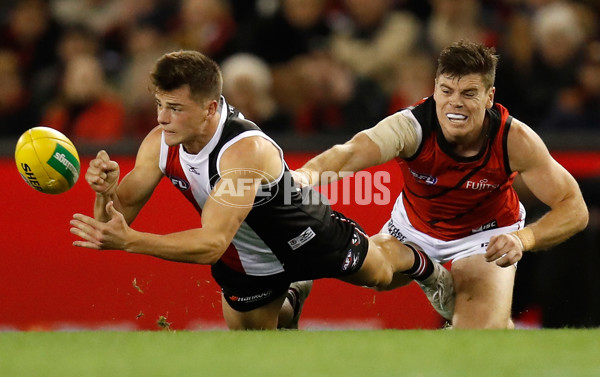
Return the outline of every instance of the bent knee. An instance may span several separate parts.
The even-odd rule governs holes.
[[[361,285],[378,291],[388,290],[393,278],[393,272],[388,266],[382,265],[377,268],[363,268],[360,270],[353,276],[348,279],[343,279],[357,285]]]

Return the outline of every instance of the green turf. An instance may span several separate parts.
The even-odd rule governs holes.
[[[326,376],[463,376],[503,377],[528,376],[587,377],[600,376],[600,330],[564,330],[468,331],[421,330],[399,331],[360,331],[206,332],[58,332],[0,333],[0,377],[34,376],[39,377],[59,377],[184,376],[261,376],[309,377]]]

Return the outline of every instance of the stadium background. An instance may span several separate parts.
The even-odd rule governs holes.
[[[59,128],[64,126],[82,153],[82,169],[100,147],[108,150],[126,172],[131,166],[141,135],[154,124],[151,95],[144,93],[151,101],[137,107],[127,100],[140,94],[124,90],[136,70],[126,70],[127,62],[140,57],[124,46],[124,30],[131,35],[143,28],[155,28],[166,36],[167,43],[148,53],[153,60],[158,52],[188,43],[180,37],[183,4],[229,4],[229,17],[237,27],[232,34],[250,39],[260,23],[269,24],[269,6],[277,10],[278,1],[162,0],[138,2],[121,1],[133,13],[121,18],[111,30],[92,23],[106,13],[88,13],[94,41],[98,43],[92,54],[102,68],[113,99],[117,97],[127,116],[114,134],[101,123],[108,117],[95,124],[101,136],[109,135],[108,140],[79,133],[72,126],[48,123],[47,109],[64,106],[60,82],[62,64],[43,37],[24,49],[10,36],[16,8],[35,8],[72,35],[87,36],[90,29],[54,19],[58,10],[78,3],[70,0],[25,0],[1,2],[2,30],[0,42],[0,76],[4,91],[0,89],[0,171],[5,183],[0,186],[4,207],[0,212],[2,261],[0,265],[0,330],[134,329],[159,329],[166,324],[174,329],[200,329],[223,328],[219,295],[207,267],[178,264],[111,251],[95,252],[73,248],[68,222],[74,212],[91,213],[93,195],[83,180],[63,196],[45,196],[26,187],[19,177],[12,158],[17,136],[25,129],[41,123]],[[547,143],[555,157],[578,179],[590,209],[591,220],[587,230],[549,252],[526,255],[519,266],[515,291],[514,314],[519,327],[596,327],[600,325],[600,274],[600,215],[598,199],[600,192],[600,86],[594,80],[600,76],[600,57],[598,43],[598,5],[592,1],[434,1],[390,1],[389,10],[411,17],[423,27],[413,44],[427,46],[423,49],[409,48],[403,57],[422,65],[421,56],[435,61],[434,21],[468,13],[477,22],[453,29],[450,38],[469,37],[494,45],[501,51],[501,61],[520,62],[518,53],[539,51],[535,44],[508,48],[510,36],[521,26],[535,39],[533,29],[542,11],[568,4],[580,17],[567,29],[583,29],[585,35],[566,64],[550,67],[531,59],[535,68],[523,77],[503,65],[499,68],[498,101],[509,106],[514,115],[529,122]],[[377,93],[384,93],[386,110],[410,103],[424,88],[406,83],[421,80],[415,71],[400,69],[386,79],[407,84],[381,91],[358,92],[356,102],[338,103],[322,96],[324,88],[307,88],[299,82],[287,83],[277,75],[300,77],[293,67],[317,69],[326,66],[338,75],[338,61],[323,61],[316,55],[329,47],[303,52],[289,59],[280,56],[284,43],[236,50],[242,38],[233,43],[215,44],[206,52],[221,63],[237,53],[251,51],[268,62],[278,94],[278,105],[288,116],[287,128],[267,130],[284,148],[291,168],[300,166],[309,157],[371,125],[348,108],[378,101]],[[302,325],[306,328],[436,328],[442,324],[415,285],[383,294],[329,280],[318,281],[305,309]],[[163,182],[150,203],[133,225],[140,230],[162,233],[199,225],[200,219],[167,182]],[[359,221],[370,234],[376,232],[387,217],[392,204],[382,206],[335,205],[338,209]],[[328,1],[323,15],[338,20],[347,14],[344,1]],[[522,191],[531,221],[545,208]],[[389,187],[394,198],[402,186],[394,162],[385,165],[394,178]],[[21,83],[20,101],[12,102],[9,87],[16,77]],[[109,8],[119,1],[90,1],[92,11]],[[566,8],[554,8],[554,25],[563,23]],[[355,68],[353,73],[355,80],[379,79]],[[328,105],[324,108],[305,101],[312,95]],[[525,90],[522,77],[538,91]],[[566,41],[555,38],[555,43],[567,50]],[[67,107],[72,116],[82,110]],[[354,118],[368,123],[354,125]],[[308,1],[307,8],[321,1]]]

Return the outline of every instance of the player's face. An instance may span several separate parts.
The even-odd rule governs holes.
[[[492,108],[495,88],[486,89],[480,74],[471,74],[461,77],[451,77],[443,74],[437,77],[434,93],[437,117],[445,137],[449,142],[454,143],[468,142],[478,139],[484,124],[486,109]]]
[[[191,97],[189,86],[186,85],[171,91],[164,91],[156,90],[155,95],[157,110],[157,120],[164,133],[166,144],[170,146],[182,144],[188,149],[197,149],[192,146],[197,144],[201,149],[203,142],[207,141],[212,135],[211,131],[208,126],[208,120],[214,115],[215,105],[215,101],[196,101]],[[187,150],[191,153],[196,153],[200,150]]]

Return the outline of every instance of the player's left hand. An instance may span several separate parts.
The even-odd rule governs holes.
[[[101,249],[124,250],[126,246],[127,235],[131,230],[127,224],[122,214],[115,209],[112,200],[106,204],[106,212],[110,215],[110,220],[105,223],[88,216],[81,214],[74,214],[73,218],[69,223],[73,226],[70,230],[71,233],[83,239],[72,242],[74,246],[96,249]]]
[[[486,252],[485,257],[487,262],[494,262],[501,267],[507,267],[513,265],[521,259],[523,255],[523,250],[522,245],[516,237],[510,234],[503,234],[499,235],[491,236]]]

